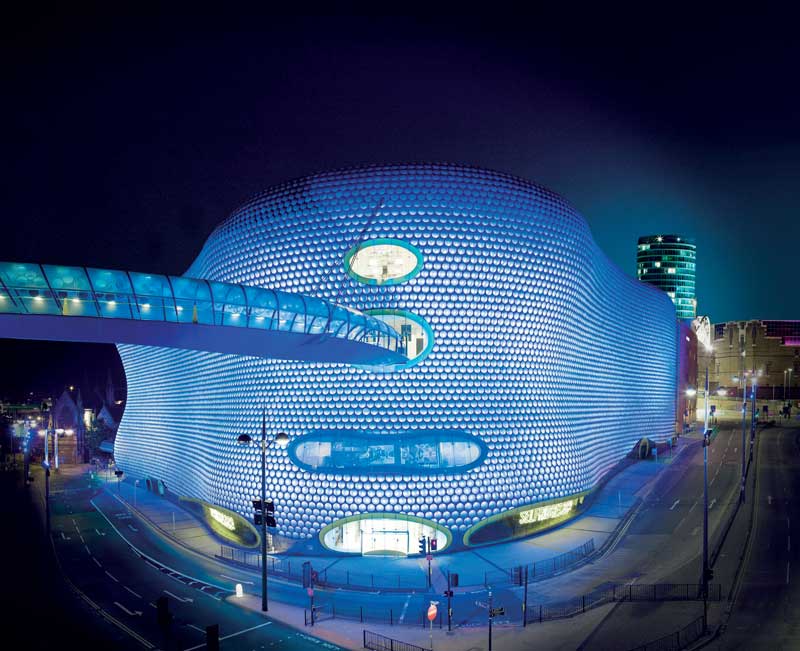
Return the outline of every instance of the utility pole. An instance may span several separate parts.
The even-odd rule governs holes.
[[[452,631],[452,597],[451,576],[449,568],[447,571],[447,605],[448,627],[448,633]]]
[[[493,601],[492,592],[489,588],[488,597],[488,612],[489,616],[488,627],[488,651],[492,651],[492,631],[493,609]]]
[[[528,590],[528,566],[527,563],[524,567],[524,592],[522,608],[523,620],[523,627],[526,627],[527,623],[527,612]]]

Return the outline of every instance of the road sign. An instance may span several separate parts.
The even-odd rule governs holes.
[[[505,612],[504,607],[500,607],[496,608],[492,608],[490,612],[490,617],[493,617],[505,615]]]
[[[430,622],[434,621],[438,613],[438,610],[436,604],[431,604],[428,609],[427,613],[427,617]]]

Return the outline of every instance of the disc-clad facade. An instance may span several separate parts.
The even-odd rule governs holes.
[[[444,163],[361,167],[311,176],[274,187],[241,206],[211,234],[186,276],[268,287],[320,297],[364,311],[390,324],[403,338],[409,362],[388,367],[292,362],[120,345],[128,381],[128,403],[116,444],[117,463],[132,475],[162,477],[171,490],[248,516],[260,487],[259,452],[236,445],[238,435],[258,433],[262,408],[266,408],[268,434],[285,431],[292,440],[287,448],[268,451],[267,494],[275,500],[279,534],[289,539],[313,539],[329,549],[359,553],[417,553],[417,538],[423,534],[440,540],[439,548],[462,543],[469,529],[474,540],[487,540],[480,523],[492,521],[494,539],[522,535],[574,512],[603,475],[645,435],[661,441],[674,433],[676,341],[675,309],[664,294],[625,275],[599,250],[584,219],[559,196],[535,184],[510,175]]]

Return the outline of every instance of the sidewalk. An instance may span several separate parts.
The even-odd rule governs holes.
[[[487,573],[494,577],[519,565],[548,560],[593,540],[595,550],[599,550],[625,519],[629,511],[648,491],[651,481],[675,459],[692,441],[680,438],[672,455],[653,461],[634,461],[603,485],[585,512],[562,526],[529,538],[434,555],[432,566],[433,585],[437,594],[445,589],[447,571],[459,574],[460,591],[484,585]],[[129,479],[118,484],[112,479],[106,489],[119,496],[169,539],[217,561],[222,546],[236,547],[229,542],[216,537],[206,525],[194,515],[171,501],[146,490],[140,485],[137,490]],[[424,558],[354,556],[331,553],[325,556],[314,554],[299,555],[270,554],[278,563],[288,561],[293,568],[292,574],[308,560],[320,574],[325,572],[366,588],[370,588],[370,577],[380,577],[379,585],[385,585],[397,576],[397,585],[408,586],[408,592],[425,592],[427,565]]]

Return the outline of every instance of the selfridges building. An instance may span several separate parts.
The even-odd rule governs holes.
[[[128,382],[128,402],[116,442],[116,460],[129,476],[159,479],[175,494],[201,502],[218,522],[235,513],[248,520],[261,489],[260,451],[236,444],[241,433],[259,439],[264,409],[268,436],[287,432],[289,447],[269,447],[267,459],[267,495],[276,506],[276,540],[351,553],[417,553],[419,536],[436,538],[439,550],[524,536],[572,517],[589,501],[599,480],[644,436],[663,441],[674,433],[677,343],[675,309],[667,295],[622,273],[598,248],[585,221],[563,198],[532,182],[501,173],[446,163],[359,167],[310,176],[271,188],[241,206],[211,234],[186,276],[279,289],[323,298],[366,312],[390,324],[402,337],[408,362],[388,367],[292,362],[119,344]]]

